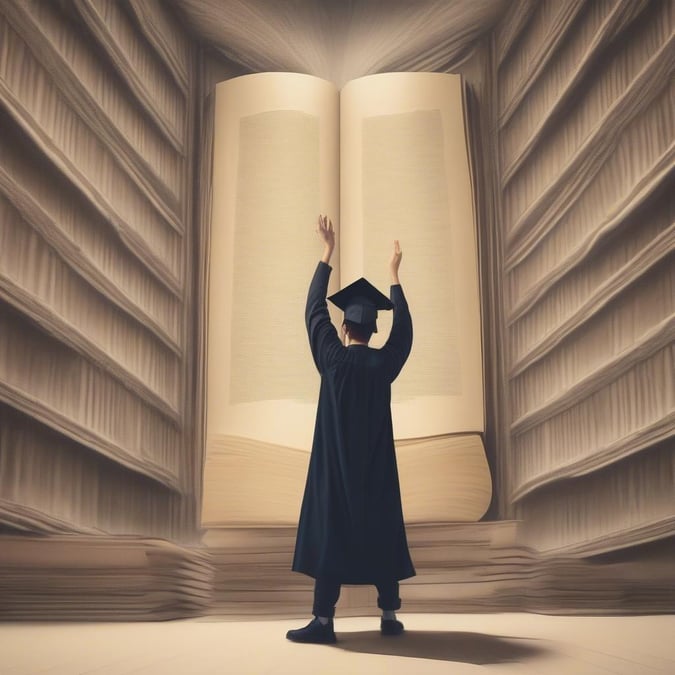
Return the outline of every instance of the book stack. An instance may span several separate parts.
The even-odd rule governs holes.
[[[535,554],[518,542],[518,524],[514,521],[418,524],[407,528],[410,550],[418,574],[401,585],[401,596],[407,611],[470,612],[491,611],[514,611],[522,609],[527,585]]]
[[[670,561],[662,557],[649,561],[596,561],[568,556],[545,556],[521,543],[520,521],[409,524],[406,528],[410,551],[417,575],[400,583],[402,611],[452,613],[526,611],[550,614],[607,614],[633,612],[672,612],[675,608],[675,581]],[[214,567],[214,593],[210,613],[232,617],[259,616],[305,616],[312,608],[314,579],[291,571],[296,532],[295,526],[270,526],[266,527],[226,527],[210,529],[203,538]],[[376,587],[343,585],[336,610],[340,616],[373,615],[378,613]],[[645,582],[645,564],[650,568],[650,580]]]
[[[0,620],[74,620],[129,621],[165,620],[201,615],[210,604],[213,572],[208,557],[203,551],[183,548],[163,540],[132,537],[112,537],[68,535],[44,537],[3,536],[0,551]]]
[[[208,530],[202,540],[208,549],[214,569],[214,587],[212,613],[222,615],[238,615],[306,614],[311,608],[313,595],[313,580],[306,576],[292,572],[291,567],[296,535],[296,526],[277,526],[273,527],[229,527]]]
[[[672,613],[675,608],[675,575],[671,561],[649,561],[606,563],[594,563],[586,559],[562,558],[542,558],[534,565],[527,593],[526,610],[560,614],[590,613],[595,614],[658,612]]]
[[[408,542],[418,575],[401,583],[400,593],[406,611],[467,612],[484,611],[512,611],[523,608],[529,578],[535,558],[534,553],[517,544],[517,524],[511,520],[498,522],[414,524],[407,526]],[[215,568],[213,613],[227,615],[274,615],[306,614],[312,607],[313,579],[291,571],[296,527],[232,527],[209,530],[204,538]],[[338,612],[343,616],[377,613],[376,588],[369,586],[342,586]]]

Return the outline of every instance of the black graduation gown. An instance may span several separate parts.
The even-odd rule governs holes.
[[[298,529],[292,570],[314,577],[330,577],[344,584],[372,584],[385,580],[401,580],[415,575],[407,544],[394,446],[390,403],[391,385],[406,361],[412,347],[412,323],[401,285],[391,286],[391,299],[394,305],[393,325],[387,344],[380,349],[357,345],[344,347],[329,317],[326,296],[331,267],[320,261],[310,286],[306,308],[306,322],[313,358],[322,378],[312,449]]]

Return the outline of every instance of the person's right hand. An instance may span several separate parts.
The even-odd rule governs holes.
[[[390,263],[390,269],[392,281],[393,284],[399,284],[398,272],[402,257],[402,253],[400,245],[399,240],[394,240],[394,249]]]

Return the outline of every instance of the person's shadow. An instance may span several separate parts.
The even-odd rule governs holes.
[[[485,665],[509,662],[517,662],[530,658],[543,656],[551,652],[544,647],[534,644],[532,639],[499,636],[471,632],[406,630],[401,636],[381,636],[379,631],[370,631],[340,632],[336,634],[338,642],[333,646],[347,651],[365,653],[461,662],[479,665]]]

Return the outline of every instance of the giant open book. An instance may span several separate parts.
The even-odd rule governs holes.
[[[305,74],[263,73],[228,80],[217,85],[216,96],[208,319],[207,432],[203,524],[250,523],[259,515],[264,520],[293,521],[297,517],[312,436],[319,386],[304,327],[304,306],[309,283],[323,248],[314,230],[319,212],[329,214],[338,229],[338,248],[332,261],[331,293],[364,275],[388,295],[388,266],[394,238],[400,240],[403,252],[400,278],[414,318],[414,342],[410,359],[392,389],[392,409],[399,464],[405,464],[404,448],[410,448],[411,465],[429,466],[445,492],[475,479],[481,485],[470,495],[458,498],[460,519],[478,519],[489,503],[491,483],[479,434],[485,429],[476,231],[465,129],[463,83],[460,76],[434,73],[390,73],[355,79],[338,91],[332,83]],[[380,346],[388,336],[392,313],[381,311],[372,346]],[[437,464],[453,453],[464,454],[464,469]],[[256,505],[267,502],[272,489],[274,511],[264,515]],[[416,477],[416,493],[428,500],[423,478]],[[401,480],[406,514],[406,488],[403,474]],[[332,317],[338,327],[341,318],[336,311]],[[458,445],[458,433],[467,441]]]

